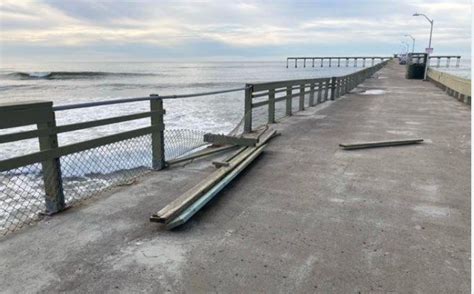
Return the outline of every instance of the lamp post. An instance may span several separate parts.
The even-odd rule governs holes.
[[[430,34],[429,43],[428,47],[431,52],[432,49],[431,44],[432,38],[433,26],[434,20],[431,19],[424,14],[420,13],[414,13],[413,16],[421,16],[425,17],[425,19],[429,21],[430,25]],[[429,61],[429,51],[428,51],[426,56],[425,65],[425,69],[424,80],[426,80],[427,73]]]
[[[412,39],[412,53],[414,53],[415,43],[415,39],[412,35],[408,34],[403,35],[406,37],[408,37]]]
[[[406,52],[407,55],[409,51],[409,45],[406,41],[402,41],[403,46],[404,45]]]

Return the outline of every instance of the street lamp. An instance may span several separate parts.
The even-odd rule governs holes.
[[[428,48],[431,48],[431,42],[432,38],[433,26],[434,20],[431,19],[424,14],[418,13],[414,13],[413,16],[423,16],[429,21],[431,26],[430,31],[429,45]]]
[[[402,41],[402,43],[405,47],[406,53],[407,55],[409,51],[409,45],[406,41]]]
[[[410,37],[412,40],[412,53],[414,53],[415,43],[415,39],[412,35],[408,34],[403,35],[406,37]]]
[[[428,50],[430,50],[427,52],[425,63],[425,67],[424,80],[427,80],[427,75],[429,60],[429,55],[432,50],[431,44],[432,38],[433,26],[434,20],[431,19],[424,14],[418,13],[414,13],[413,16],[424,16],[430,23],[430,34]]]

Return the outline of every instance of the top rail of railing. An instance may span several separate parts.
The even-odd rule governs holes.
[[[157,94],[151,94],[150,96],[144,97],[124,98],[107,100],[92,102],[62,105],[54,106],[53,109],[55,111],[59,111],[91,107],[108,105],[128,103],[153,100],[154,99],[175,99],[196,97],[213,95],[232,92],[242,91],[246,89],[246,87],[239,87],[241,88],[236,88],[216,91],[196,93],[189,94],[173,95],[167,95],[161,96]]]

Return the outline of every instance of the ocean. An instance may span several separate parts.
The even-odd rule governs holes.
[[[359,66],[339,67],[316,64],[314,68],[310,66],[303,68],[301,63],[296,69],[292,66],[286,69],[286,62],[99,62],[73,62],[30,64],[17,64],[0,67],[0,103],[39,100],[53,101],[54,105],[58,105],[132,97],[143,97],[152,94],[166,95],[195,93],[243,87],[246,83],[293,79],[327,77],[342,75],[362,69],[359,62]],[[209,96],[165,101],[164,106],[166,110],[165,123],[167,129],[192,129],[207,132],[225,133],[233,129],[243,118],[244,92],[235,92]],[[59,125],[145,111],[149,109],[149,102],[131,103],[57,112],[56,117]],[[149,118],[136,121],[62,134],[58,137],[60,145],[68,144],[142,126],[149,124]],[[0,150],[0,160],[17,155],[21,155],[38,149],[36,140],[32,139],[16,143],[4,144]],[[5,132],[15,131],[12,129]]]
[[[240,61],[238,62],[69,62],[17,64],[3,64],[0,68],[0,103],[8,103],[32,100],[42,100],[53,101],[54,105],[60,105],[120,98],[147,96],[151,94],[167,95],[196,93],[242,87],[247,83],[304,78],[330,77],[347,74],[361,69],[360,60],[357,68],[351,62],[348,67],[328,67],[327,61],[323,68],[318,62],[312,68],[310,60],[305,69],[300,61],[297,69],[291,63],[288,69],[285,61],[250,62]],[[243,118],[243,91],[209,96],[165,101],[164,106],[167,111],[165,122],[167,129],[191,129],[207,132],[225,133],[233,129]],[[103,118],[148,110],[150,105],[146,102],[131,103],[57,112],[58,125]],[[59,135],[59,144],[64,145],[135,128],[149,124],[148,118],[136,121],[67,133]],[[37,141],[33,139],[15,143],[3,144],[0,150],[0,160],[38,150]],[[470,59],[461,59],[460,67],[456,68],[454,59],[450,68],[442,66],[435,69],[470,78]],[[12,132],[18,129],[10,129],[0,133]]]
[[[465,58],[461,58],[460,61],[459,67],[456,67],[456,59],[451,59],[450,65],[448,68],[446,59],[442,59],[440,62],[440,66],[438,68],[437,65],[437,59],[431,60],[430,65],[434,69],[440,71],[449,73],[466,79],[471,79],[471,59]]]

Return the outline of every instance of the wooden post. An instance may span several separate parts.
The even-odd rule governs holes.
[[[295,58],[295,68],[297,68],[297,58]]]
[[[270,124],[275,123],[275,89],[270,89],[269,92],[269,98],[268,117],[268,123]]]
[[[244,133],[250,133],[252,130],[252,96],[253,88],[251,84],[246,84],[245,94],[244,109]],[[295,60],[295,65],[296,63],[296,58]]]
[[[287,116],[291,116],[292,114],[292,86],[287,86],[286,97],[286,114]]]
[[[60,162],[60,158],[53,158],[49,160],[41,162],[42,168],[42,175],[44,183],[46,213],[50,215],[59,212],[65,208],[65,201],[63,188]],[[37,128],[40,130],[47,130],[48,135],[39,136],[39,145],[40,151],[44,151],[54,149],[58,147],[58,142],[57,135],[55,132],[56,124],[54,111],[52,110],[52,101],[48,107],[35,110],[39,112],[44,111],[44,115],[48,118],[43,122],[37,123]]]
[[[152,148],[152,168],[155,170],[160,170],[165,168],[165,160],[164,137],[164,118],[163,120],[164,113],[163,104],[163,100],[159,98],[150,99],[150,111],[155,112],[151,116],[151,126],[159,128],[154,130],[153,130],[151,134]],[[151,95],[151,97],[160,97],[157,95]]]
[[[310,107],[314,106],[315,102],[314,104],[315,88],[315,84],[313,83],[311,83],[310,88],[309,104],[309,108]]]
[[[323,89],[322,84],[323,86],[323,82],[319,81],[321,82],[318,82],[318,95],[317,102],[320,103],[322,102],[322,97]]]
[[[365,67],[366,62],[366,58],[363,58],[363,67]]]
[[[287,58],[286,63],[286,68],[288,68],[289,58]]]
[[[354,58],[354,67],[357,67],[357,58]]]
[[[329,58],[329,67],[331,67],[332,60],[333,59]]]
[[[340,58],[339,59],[338,57],[337,62],[338,60],[337,67],[340,67]]]
[[[349,58],[346,58],[346,67],[350,66],[349,65]]]
[[[305,108],[304,109],[304,105],[305,93],[304,95],[305,89],[305,84],[301,84],[300,86],[299,99],[299,111],[303,111]]]
[[[312,62],[312,67],[314,68],[315,63],[315,59],[313,57]]]
[[[320,66],[322,69],[323,65],[324,58],[321,58],[321,64]]]
[[[451,57],[447,57],[447,65],[448,69],[450,65],[450,61]]]
[[[330,84],[331,86],[331,94],[330,98],[331,100],[335,100],[335,94],[337,79],[336,77],[332,77],[331,80]]]
[[[460,59],[459,55],[456,59],[456,67],[459,67],[460,65]]]
[[[304,69],[306,66],[306,58],[303,58],[304,65]]]
[[[329,97],[329,93],[330,81],[332,79],[328,78],[327,78],[324,83],[325,83],[325,90],[324,97],[324,101],[327,101]]]

